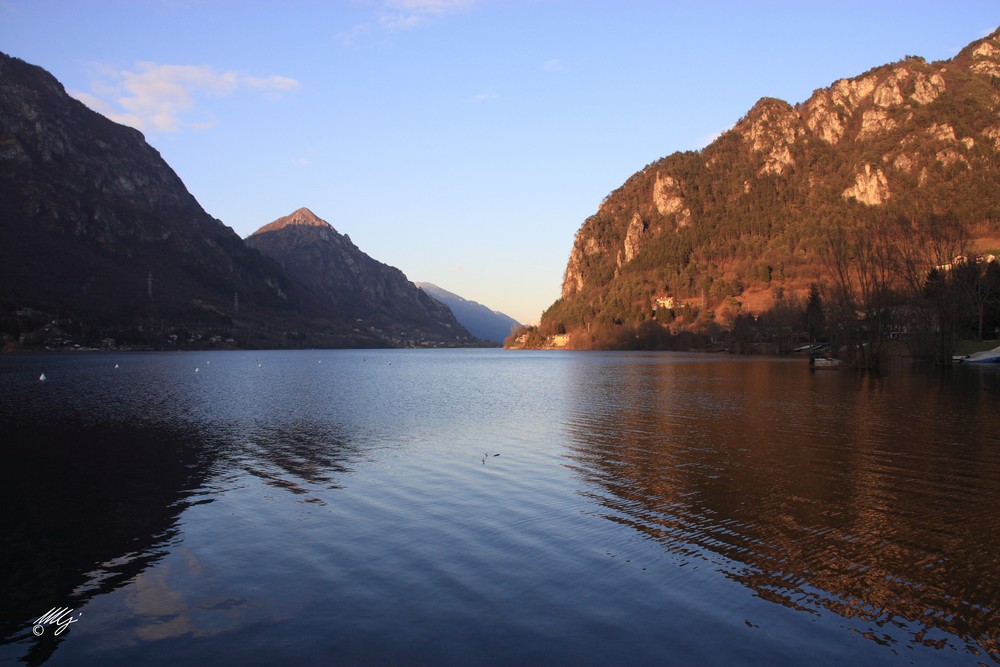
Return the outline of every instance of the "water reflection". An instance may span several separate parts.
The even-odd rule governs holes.
[[[810,374],[802,364],[758,361],[720,363],[641,355],[630,363],[608,362],[601,356],[581,358],[569,383],[575,393],[567,420],[575,465],[612,521],[625,524],[656,541],[682,565],[693,562],[712,566],[767,600],[808,613],[834,613],[847,620],[850,629],[891,647],[911,644],[965,651],[1000,661],[1000,631],[995,621],[1000,602],[1000,577],[995,568],[1000,543],[1000,439],[995,424],[996,374],[967,377],[897,373],[881,379],[844,374]],[[925,383],[937,383],[938,391],[926,392]]]
[[[1000,375],[895,374],[874,380],[845,373],[809,374],[803,364],[664,355],[508,354],[494,350],[369,353],[256,353],[128,355],[117,365],[107,355],[42,357],[49,380],[40,384],[35,356],[0,358],[1,518],[0,581],[4,591],[1,660],[21,650],[37,665],[59,648],[58,660],[83,664],[362,662],[656,664],[664,654],[681,663],[759,661],[796,662],[808,654],[873,663],[888,652],[844,632],[845,627],[897,648],[913,648],[922,662],[955,662],[948,650],[996,656],[996,562],[1000,441],[991,421]],[[85,607],[84,621],[59,638],[30,636],[30,622],[53,606]]]
[[[0,485],[5,499],[0,521],[0,589],[5,593],[0,600],[0,645],[28,640],[29,648],[23,659],[30,664],[42,664],[71,633],[55,636],[51,629],[38,640],[31,633],[31,623],[54,606],[78,609],[88,601],[128,583],[166,554],[178,533],[177,520],[184,509],[199,500],[193,491],[200,487],[211,462],[189,444],[183,433],[167,429],[143,429],[141,433],[122,424],[81,424],[26,412],[22,423],[5,425]]]
[[[273,487],[304,496],[304,501],[323,504],[322,500],[310,492],[310,487],[329,489],[341,488],[343,475],[351,472],[350,459],[358,454],[343,435],[330,432],[328,425],[314,422],[258,424],[247,430],[235,456],[238,466]]]
[[[276,490],[299,496],[304,503],[324,504],[317,490],[339,488],[358,452],[340,418],[342,411],[308,373],[281,368],[281,357],[270,357],[271,370],[247,355],[214,355],[215,364],[189,355],[127,355],[120,362],[107,355],[33,355],[6,359],[0,370],[1,488],[3,497],[0,525],[0,646],[8,646],[0,658],[16,656],[29,664],[44,664],[79,625],[56,637],[51,629],[39,638],[32,635],[32,622],[54,606],[81,609],[91,600],[127,586],[126,606],[130,620],[123,643],[216,633],[231,629],[224,618],[245,618],[252,603],[227,593],[202,596],[192,608],[182,591],[170,588],[170,581],[185,581],[186,590],[202,590],[200,560],[183,546],[182,514],[192,506],[216,501],[235,486],[244,485],[248,473]],[[38,367],[45,368],[48,380],[38,381]]]

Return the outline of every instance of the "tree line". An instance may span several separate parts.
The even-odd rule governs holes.
[[[774,286],[772,306],[760,313],[749,312],[732,296],[734,314],[728,321],[706,318],[698,299],[672,308],[652,309],[647,296],[652,290],[636,283],[640,276],[623,276],[600,296],[601,304],[578,298],[558,301],[544,314],[540,328],[523,327],[507,340],[510,346],[543,347],[548,336],[570,334],[572,346],[579,349],[723,349],[742,354],[761,352],[787,355],[807,343],[828,343],[835,354],[858,368],[875,369],[881,365],[891,342],[904,347],[912,357],[940,364],[950,364],[959,340],[996,338],[1000,327],[1000,262],[999,253],[974,253],[968,228],[952,215],[932,215],[921,219],[872,214],[822,220],[816,225],[823,229],[820,276],[803,295]]]
[[[831,269],[828,334],[856,367],[872,369],[880,365],[888,342],[895,338],[905,341],[913,357],[941,364],[950,363],[960,337],[983,339],[988,333],[995,337],[1000,321],[1000,264],[994,255],[973,253],[966,227],[952,216],[931,216],[923,220],[899,218],[889,220],[872,218],[851,225],[837,224],[828,229],[825,257]]]

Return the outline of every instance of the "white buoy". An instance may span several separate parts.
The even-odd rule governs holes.
[[[201,372],[200,371],[200,370],[197,366],[195,369],[195,373]]]
[[[44,372],[39,376],[39,380],[41,381],[45,381],[47,379],[45,374]]]

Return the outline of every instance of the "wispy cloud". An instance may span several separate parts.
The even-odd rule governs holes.
[[[558,59],[550,59],[543,64],[542,67],[543,70],[549,72],[559,71],[563,71],[565,68],[564,64]]]
[[[272,99],[300,87],[298,80],[283,76],[258,77],[234,72],[219,72],[208,66],[158,64],[153,62],[139,62],[131,69],[117,70],[100,66],[96,69],[90,92],[72,91],[73,96],[114,121],[134,127],[142,131],[175,132],[185,129],[203,129],[216,123],[215,118],[206,112],[197,113],[196,102],[200,96],[227,96],[244,89],[260,92]]]
[[[292,163],[297,166],[303,166],[301,167],[311,166],[314,162],[313,156],[319,154],[319,149],[315,147],[310,147],[305,150],[306,155],[300,155],[292,159]]]
[[[499,98],[499,94],[494,91],[490,90],[473,95],[470,99],[471,102],[476,103],[483,103],[490,100]]]
[[[333,36],[339,42],[341,46],[351,48],[359,46],[362,42],[372,32],[372,26],[368,23],[361,23],[354,26],[349,30],[339,32]]]
[[[472,9],[480,0],[357,0],[371,7],[367,20],[357,23],[349,29],[335,33],[333,37],[341,46],[352,49],[363,48],[382,41],[387,34],[415,29],[428,25],[444,16]]]
[[[384,0],[378,12],[378,23],[389,30],[406,30],[420,27],[432,20],[448,14],[469,9],[474,5],[475,0]]]

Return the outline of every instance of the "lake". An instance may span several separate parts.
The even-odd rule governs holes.
[[[515,352],[496,350],[358,351],[321,351],[23,354],[0,356],[0,662],[57,665],[622,665],[857,664],[979,665],[1000,663],[1000,367],[891,368],[878,377],[845,370],[810,372],[805,360],[662,353]]]

